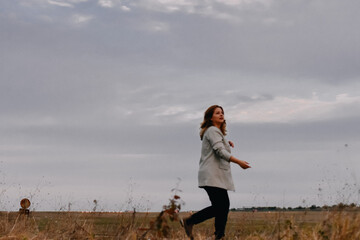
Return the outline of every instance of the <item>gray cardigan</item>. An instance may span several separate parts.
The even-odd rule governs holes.
[[[205,132],[203,136],[202,144],[201,155],[199,166],[198,179],[199,187],[209,186],[222,188],[228,190],[234,191],[235,190],[232,178],[230,164],[231,150],[229,144],[224,137],[221,130],[214,126],[210,126]]]

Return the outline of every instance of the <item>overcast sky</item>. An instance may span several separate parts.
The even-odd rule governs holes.
[[[199,124],[207,107],[216,103],[223,106],[228,124],[228,139],[236,143],[232,154],[251,163],[252,169],[244,171],[234,164],[232,168],[236,191],[230,193],[231,207],[268,206],[289,207],[359,202],[360,196],[360,34],[358,30],[360,2],[356,0],[122,0],[0,0],[0,209],[17,211],[21,198],[28,197],[32,202],[32,210],[52,210],[69,209],[69,202],[72,210],[90,210],[94,207],[93,200],[98,200],[98,210],[119,211],[132,209],[158,211],[167,201],[179,180],[180,195],[185,203],[184,209],[197,210],[210,204],[204,190],[197,188],[197,173],[200,154]]]

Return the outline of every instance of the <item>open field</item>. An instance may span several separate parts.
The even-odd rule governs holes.
[[[9,213],[0,212],[0,239],[129,239],[133,240],[140,239],[186,239],[184,232],[178,221],[170,221],[170,215],[164,214],[159,222],[159,213],[106,213],[94,212],[90,213],[70,212],[32,212],[29,217],[13,212]],[[230,212],[227,228],[227,239],[244,239],[248,240],[263,239],[314,239],[345,240],[360,239],[360,214],[358,210],[344,211],[297,211],[255,212]],[[211,239],[213,231],[213,219],[193,227],[195,239]],[[180,217],[187,217],[190,213],[180,213]]]

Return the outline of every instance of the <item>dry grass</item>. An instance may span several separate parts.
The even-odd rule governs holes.
[[[144,239],[187,239],[178,221],[170,221],[168,214],[164,213],[162,222],[157,221],[159,213],[90,213],[68,212],[32,212],[29,217],[13,213],[0,213],[0,239],[107,239],[127,239],[131,240]],[[341,211],[309,211],[287,212],[230,212],[227,228],[227,239],[256,240],[270,240],[274,239],[295,240],[299,239],[330,240],[345,240],[360,239],[360,215],[358,210],[349,211],[343,210]],[[211,239],[213,232],[213,220],[209,220],[194,227],[195,239],[202,240]],[[190,213],[180,213],[183,218]],[[167,228],[167,232],[161,232],[162,228]]]

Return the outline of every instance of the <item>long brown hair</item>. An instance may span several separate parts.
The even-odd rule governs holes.
[[[214,126],[212,121],[211,119],[213,115],[216,108],[220,108],[221,109],[223,114],[224,114],[224,111],[222,107],[218,105],[212,105],[205,111],[204,116],[203,122],[201,123],[200,132],[200,136],[201,140],[203,140],[203,136],[205,132],[210,126]],[[225,121],[221,124],[220,129],[224,136],[226,135],[226,121],[224,120]]]

